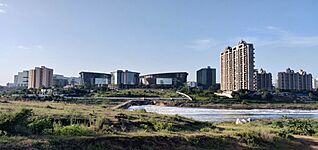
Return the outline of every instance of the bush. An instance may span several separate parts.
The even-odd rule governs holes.
[[[19,112],[15,113],[4,114],[0,115],[0,130],[10,135],[25,135],[29,134],[27,126],[29,117],[32,116],[32,110],[28,109],[23,109]]]
[[[134,110],[134,112],[139,113],[146,113],[148,112],[144,109],[136,109],[138,110]]]
[[[279,129],[276,134],[278,136],[284,138],[291,138],[292,136],[289,131],[283,128],[284,129]]]
[[[55,124],[54,127],[54,134],[58,135],[73,136],[82,136],[91,135],[94,133],[91,131],[86,127],[78,125],[61,126],[60,124]]]
[[[206,128],[202,128],[201,127],[200,132],[210,132],[215,131],[215,128],[205,127]]]
[[[146,132],[148,132],[150,128],[149,127],[149,126],[145,124],[141,124],[138,126]]]
[[[280,120],[278,120],[273,122],[272,125],[277,128],[281,128],[281,130],[286,130],[287,134],[305,135],[309,135],[311,136],[315,134],[316,133],[315,129],[316,129],[314,121],[307,119],[292,119],[284,118]]]
[[[156,131],[160,131],[158,132],[163,131],[172,131],[173,127],[173,124],[172,123],[160,122],[155,122],[154,121],[153,126],[155,130]]]
[[[258,146],[263,142],[261,141],[265,141],[261,138],[260,134],[252,131],[245,131],[243,132],[237,133],[236,136],[238,136],[240,141],[240,142],[245,143],[250,146]]]
[[[30,129],[33,134],[38,134],[36,135],[45,134],[52,133],[53,127],[53,120],[50,118],[37,118],[33,120],[32,121],[32,122],[28,124],[28,128]]]

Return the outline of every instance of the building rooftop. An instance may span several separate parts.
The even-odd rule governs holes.
[[[170,74],[187,74],[188,76],[188,73],[186,72],[167,72],[165,73],[153,73],[149,74],[141,75],[141,77],[146,76],[153,75],[157,75]]]

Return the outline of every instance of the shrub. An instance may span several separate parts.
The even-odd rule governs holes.
[[[172,123],[160,122],[155,122],[154,121],[153,126],[156,132],[157,131],[172,131],[173,127],[173,124]]]
[[[215,131],[214,128],[206,127],[205,128],[201,128],[200,131],[201,132],[210,132]]]
[[[32,122],[28,124],[28,128],[30,129],[33,134],[38,134],[36,135],[45,134],[52,133],[53,125],[53,120],[50,118],[37,118],[33,120],[32,121]]]
[[[0,130],[6,132],[7,134],[16,135],[16,134],[25,135],[29,134],[27,126],[29,117],[32,116],[32,110],[28,109],[23,109],[19,112],[15,113],[4,114],[0,115]]]
[[[138,110],[134,110],[134,112],[139,113],[146,113],[148,112],[144,109],[136,109]]]
[[[250,131],[245,131],[243,132],[237,133],[236,136],[238,136],[240,141],[247,144],[247,145],[252,146],[258,146],[261,142],[262,140],[258,133]]]
[[[73,136],[82,136],[91,135],[94,133],[91,131],[86,127],[78,125],[61,126],[60,124],[54,124],[54,134],[58,135]]]
[[[284,138],[291,138],[292,137],[289,131],[283,128],[283,129],[278,130],[276,134],[278,136]]]
[[[150,128],[149,127],[149,126],[145,124],[141,124],[138,126],[146,132],[148,132]]]
[[[306,119],[293,119],[283,118],[283,119],[275,121],[271,124],[275,127],[280,128],[286,130],[287,134],[307,135],[313,136],[316,132],[315,130],[316,128],[314,124],[315,124],[312,120]]]

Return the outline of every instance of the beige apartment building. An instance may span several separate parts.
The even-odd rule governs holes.
[[[279,89],[288,90],[312,90],[313,87],[312,82],[313,82],[311,74],[307,74],[305,71],[301,70],[299,72],[295,72],[289,68],[285,71],[287,72],[279,72],[278,75],[278,87]]]
[[[47,68],[43,66],[41,67],[37,67],[34,69],[32,69],[29,71],[28,88],[36,88],[34,89],[43,88],[50,88],[52,86],[53,82],[53,69],[51,69]]]
[[[259,69],[261,70],[255,70],[254,75],[254,89],[255,91],[259,90],[263,90],[265,89],[269,91],[273,90],[272,78],[272,74],[267,72],[263,69]]]
[[[233,47],[229,47],[225,48],[224,52],[221,53],[221,61],[220,59],[221,65],[221,90],[224,91],[236,91],[241,89],[252,90],[254,89],[254,49],[253,44],[248,43],[242,40],[237,45]]]

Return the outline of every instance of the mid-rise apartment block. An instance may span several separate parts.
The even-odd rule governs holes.
[[[251,90],[255,89],[254,88],[254,48],[253,44],[248,43],[244,41],[240,41],[237,46],[231,47],[227,47],[221,54],[221,61],[220,59],[221,65],[220,69],[221,75],[221,90],[224,91],[234,91],[242,89]]]
[[[260,90],[265,89],[271,91],[269,90],[273,90],[272,75],[271,73],[267,73],[265,70],[261,69],[259,71],[255,70],[254,75],[254,90]]]
[[[41,67],[36,67],[35,69],[31,69],[29,72],[28,84],[28,88],[36,88],[34,89],[43,88],[48,88],[52,87],[53,83],[53,69],[47,68],[43,66]]]
[[[197,71],[197,86],[203,89],[207,89],[211,87],[215,87],[216,83],[216,70],[215,68],[211,68],[209,65],[207,68],[203,68]]]
[[[18,72],[18,74],[14,76],[14,86],[17,87],[28,87],[28,81],[29,75],[29,71],[24,71],[22,72]]]
[[[312,76],[311,74],[307,74],[305,71],[301,70],[299,72],[295,72],[289,68],[285,71],[287,72],[279,72],[278,75],[278,89],[289,90],[312,90],[313,86],[312,85],[313,79],[312,81]]]

